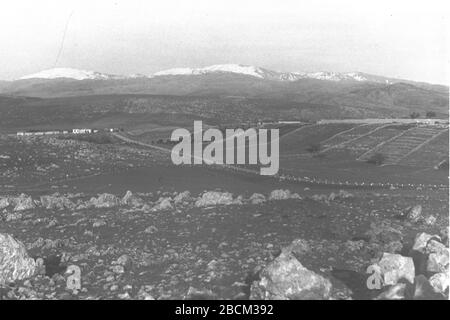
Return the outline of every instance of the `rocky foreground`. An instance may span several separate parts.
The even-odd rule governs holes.
[[[372,193],[354,195],[346,191],[302,197],[287,190],[274,190],[268,194],[234,195],[228,192],[206,191],[196,196],[188,192],[127,193],[121,197],[106,193],[97,195],[69,194],[0,196],[0,299],[196,299],[200,298],[221,299],[447,299],[449,290],[448,209],[430,206],[424,198],[424,205],[407,206],[404,198],[393,201],[391,195]],[[79,287],[76,282],[79,270]]]

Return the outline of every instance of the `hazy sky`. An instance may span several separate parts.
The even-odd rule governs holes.
[[[237,63],[254,65],[282,71],[358,71],[436,83],[449,83],[449,9],[443,0],[414,1],[410,0],[370,1],[311,1],[296,0],[260,1],[239,0],[171,1],[94,0],[86,1],[45,0],[35,1],[0,1],[0,79],[13,79],[23,75],[54,67],[71,67],[108,73],[127,74],[138,73],[147,74],[173,67],[196,67],[225,63]]]

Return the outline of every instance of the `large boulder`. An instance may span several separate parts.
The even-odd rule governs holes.
[[[430,277],[429,281],[435,292],[441,293],[444,294],[447,290],[449,288],[450,282],[450,276],[448,272],[445,272],[441,273],[437,273]]]
[[[415,273],[415,268],[413,260],[411,257],[405,257],[399,254],[384,253],[380,261],[372,266],[373,270],[375,270],[380,276],[385,286],[397,284],[402,278],[408,281],[412,284],[414,283]]]
[[[58,194],[53,194],[55,195],[41,196],[40,198],[41,206],[47,209],[60,209],[58,210],[67,209],[74,209],[76,205],[70,200],[67,198],[63,196],[59,196]]]
[[[430,240],[426,247],[426,253],[428,253],[427,271],[440,273],[441,272],[449,272],[449,249],[443,244],[435,240]]]
[[[231,193],[227,192],[222,192],[211,191],[207,192],[204,192],[200,198],[195,202],[195,206],[198,207],[214,206],[219,205],[229,205],[233,204],[233,196]]]
[[[450,276],[448,272],[443,272],[439,273],[436,273],[430,277],[429,281],[435,292],[444,293],[445,293],[450,285]]]
[[[22,211],[29,210],[35,208],[35,206],[34,202],[30,196],[26,196],[28,195],[22,193],[20,196],[16,197],[10,199],[12,203],[14,206],[14,211]]]
[[[284,250],[280,255],[263,270],[260,275],[260,280],[253,283],[251,287],[250,299],[279,300],[320,300],[329,299],[332,285],[330,281],[324,277],[304,267],[297,259],[294,255]]]
[[[15,239],[11,235],[0,233],[0,285],[1,285],[30,277],[35,274],[37,267],[35,260],[30,257],[29,256],[23,243]]]
[[[415,236],[414,244],[412,250],[424,253],[426,248],[429,241],[433,239],[437,239],[440,240],[440,237],[436,235],[432,235],[425,233],[420,233]]]

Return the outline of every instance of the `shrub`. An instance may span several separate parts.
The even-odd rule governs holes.
[[[426,114],[427,119],[428,118],[432,118],[436,117],[436,113],[432,111],[428,111]]]
[[[410,114],[410,118],[413,119],[419,118],[420,117],[420,113],[414,112]]]
[[[376,153],[370,157],[367,161],[368,163],[372,164],[379,165],[383,164],[386,159],[384,155],[380,153]]]
[[[311,153],[316,153],[320,151],[321,149],[321,145],[318,143],[313,143],[309,144],[309,145],[306,150]]]

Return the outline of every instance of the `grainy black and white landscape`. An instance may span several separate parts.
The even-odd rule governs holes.
[[[168,70],[145,75],[122,76],[59,66],[13,80],[0,81],[0,299],[306,299],[449,299],[449,86],[356,72],[284,72],[242,64],[217,65]],[[261,176],[256,165],[173,165],[171,159],[171,132],[178,127],[192,129],[194,120],[202,120],[204,128],[234,128],[279,129],[280,169],[275,176]],[[74,290],[68,285],[74,266],[80,269],[80,288]],[[380,286],[371,287],[373,270],[378,270]],[[72,129],[90,129],[80,134]]]

